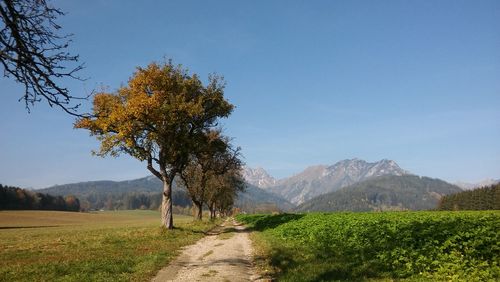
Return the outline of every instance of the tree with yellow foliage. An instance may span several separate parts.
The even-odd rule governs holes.
[[[169,229],[173,229],[172,206],[172,184],[176,175],[180,174],[186,167],[192,156],[206,141],[207,133],[217,126],[218,120],[229,116],[234,107],[224,97],[224,80],[217,76],[210,76],[208,83],[205,87],[196,74],[189,75],[187,71],[180,66],[176,66],[170,61],[162,64],[154,63],[145,68],[139,68],[130,79],[127,85],[120,88],[114,93],[99,93],[95,95],[93,103],[93,116],[80,118],[75,124],[75,128],[89,129],[91,135],[96,137],[101,143],[100,149],[93,153],[100,156],[117,156],[123,152],[141,161],[146,161],[148,170],[163,182],[163,193],[161,213],[162,225]]]

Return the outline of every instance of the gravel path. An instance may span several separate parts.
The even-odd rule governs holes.
[[[230,219],[221,226],[193,245],[186,247],[180,256],[169,265],[161,270],[152,281],[156,282],[163,281],[265,281],[260,278],[252,264],[252,255],[253,251],[250,239],[248,237],[248,233],[243,226]]]

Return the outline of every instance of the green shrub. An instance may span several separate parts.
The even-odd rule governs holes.
[[[283,280],[311,281],[332,280],[386,279],[494,281],[500,279],[500,234],[500,211],[484,211],[482,212],[396,212],[374,213],[329,213],[266,215],[241,215],[237,218],[261,233],[266,240],[273,240],[270,263],[279,270],[278,276]]]

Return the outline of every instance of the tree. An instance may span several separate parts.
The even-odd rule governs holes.
[[[242,168],[244,164],[241,160],[240,148],[233,149],[229,142],[228,138],[226,141],[229,144],[225,153],[215,160],[215,164],[213,169],[215,173],[212,173],[207,185],[206,203],[209,209],[211,219],[215,218],[216,211],[218,211],[222,214],[226,214],[232,207],[237,196],[237,193],[244,191],[245,183],[241,174]]]
[[[240,152],[240,148],[233,149],[228,138],[222,135],[220,130],[212,130],[201,136],[203,139],[199,143],[203,145],[197,147],[195,152],[192,156],[190,163],[180,175],[184,186],[188,192],[191,198],[193,203],[197,209],[197,219],[202,220],[202,210],[207,198],[208,189],[216,189],[212,186],[208,187],[211,179],[224,174],[235,167],[241,170],[241,161],[239,160]]]
[[[195,218],[202,221],[202,214],[204,199],[204,187],[203,183],[206,182],[206,176],[203,172],[203,169],[200,164],[196,163],[195,161],[191,161],[191,162],[181,174],[180,173],[182,181],[176,183],[184,186],[190,197],[194,207],[196,209],[195,214]]]
[[[237,162],[232,164],[230,168],[222,174],[213,176],[208,183],[209,189],[207,195],[207,203],[210,213],[210,217],[211,219],[215,218],[217,210],[221,214],[227,214],[232,210],[235,198],[236,199],[238,192],[243,192],[246,186],[241,173],[242,163]]]
[[[78,61],[79,55],[72,55],[66,50],[70,42],[69,37],[72,35],[59,35],[55,32],[61,28],[56,22],[57,17],[65,14],[60,10],[49,6],[45,0],[0,0],[0,63],[3,67],[5,77],[12,77],[24,86],[24,95],[19,99],[24,101],[27,109],[43,99],[47,101],[51,107],[55,105],[59,107],[69,114],[80,116],[76,111],[80,104],[74,102],[87,97],[77,97],[70,94],[68,89],[59,84],[61,78],[81,79],[74,74],[83,68],[82,63],[74,67],[68,67],[74,62]]]
[[[72,195],[69,195],[64,198],[64,199],[66,203],[66,209],[72,211],[79,211],[80,209],[80,203],[79,199]]]
[[[224,99],[224,84],[223,79],[217,76],[210,76],[207,86],[204,86],[196,74],[191,76],[180,66],[174,66],[171,61],[162,64],[154,63],[145,68],[138,68],[126,86],[121,87],[114,93],[99,93],[95,95],[93,103],[93,116],[79,118],[74,127],[88,129],[101,143],[100,149],[95,154],[102,156],[108,155],[117,156],[121,153],[126,153],[141,161],[146,161],[147,169],[163,182],[162,213],[162,225],[169,229],[173,228],[172,211],[172,184],[175,177],[185,169],[192,155],[201,146],[207,132],[216,127],[219,119],[230,115],[234,106]]]

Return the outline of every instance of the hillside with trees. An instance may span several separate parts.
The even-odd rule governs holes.
[[[444,196],[439,202],[438,209],[441,210],[500,210],[500,183],[498,183],[493,185],[448,195]]]
[[[72,195],[62,196],[54,196],[47,194],[34,192],[24,189],[18,187],[4,186],[0,183],[0,210],[46,210],[69,211],[80,211],[80,204],[79,199]]]
[[[424,210],[435,209],[442,196],[462,191],[459,187],[453,185],[441,180],[413,175],[404,175],[400,176],[390,175],[386,175],[367,180],[344,188],[337,191],[319,196],[297,207],[297,211],[303,212],[320,211],[373,211],[396,210]]]
[[[161,202],[161,181],[152,176],[133,180],[125,181],[93,181],[58,185],[39,190],[41,192],[59,196],[72,195],[76,195],[80,200],[81,205],[83,210],[98,210],[102,209],[107,210],[146,209],[158,209]],[[175,206],[182,207],[190,206],[190,200],[186,193],[174,185],[172,193],[173,203]]]
[[[132,180],[120,181],[94,181],[68,184],[53,186],[37,191],[61,196],[70,195],[74,195],[80,199],[81,207],[85,210],[116,210],[139,209],[149,209],[154,210],[158,209],[161,202],[161,192],[162,182],[155,177],[151,176]],[[246,184],[245,190],[238,192],[233,206],[247,212],[259,211],[263,212],[280,211],[289,211],[295,206],[279,196],[249,184]],[[190,197],[185,188],[177,185],[175,180],[172,191],[173,204],[175,212],[184,211],[192,206],[192,202]]]
[[[296,206],[282,197],[273,193],[264,190],[251,184],[247,184],[244,192],[239,193],[236,199],[235,206],[239,208],[243,211],[251,213],[264,213],[271,212],[290,211]]]

